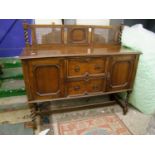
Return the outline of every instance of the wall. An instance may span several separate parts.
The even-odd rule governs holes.
[[[109,25],[110,21],[109,19],[76,19],[76,24],[87,25]],[[62,24],[61,19],[35,19],[35,23],[38,24],[52,24],[54,22],[56,24],[61,24],[61,22]]]
[[[35,19],[35,24],[52,24],[53,23],[58,24],[62,24],[61,19]]]
[[[118,25],[123,24],[124,20],[122,19],[111,19],[110,21],[110,25]]]
[[[77,24],[86,25],[109,25],[110,24],[110,20],[108,19],[77,19],[76,22]]]

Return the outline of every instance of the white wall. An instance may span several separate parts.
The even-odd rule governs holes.
[[[109,25],[110,24],[110,20],[108,19],[76,19],[76,23],[79,25]],[[35,19],[35,24],[52,24],[54,22],[56,24],[61,24],[61,19]]]
[[[80,25],[80,24],[83,25],[109,25],[110,21],[109,19],[78,19],[77,18],[76,23]]]
[[[61,19],[35,19],[35,24],[52,24],[53,23],[58,24],[62,24]]]

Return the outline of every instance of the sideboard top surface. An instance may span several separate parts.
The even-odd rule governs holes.
[[[29,59],[38,58],[55,57],[65,57],[82,56],[95,56],[112,55],[129,54],[140,54],[142,53],[137,51],[131,50],[129,49],[124,47],[118,46],[110,46],[100,47],[82,46],[61,46],[57,46],[57,47],[37,49],[38,48],[24,48],[22,53],[20,57],[20,59]]]

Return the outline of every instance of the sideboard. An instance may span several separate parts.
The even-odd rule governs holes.
[[[132,91],[137,68],[140,53],[120,46],[120,41],[122,26],[113,26],[71,25],[32,25],[24,24],[24,29],[26,48],[24,48],[20,58],[22,62],[25,84],[28,98],[28,102],[32,110],[33,116],[37,115],[37,103],[43,104],[47,101],[60,100],[95,96],[100,95],[109,95],[122,106],[125,115],[128,110],[128,98],[131,91]],[[116,95],[120,92],[127,92],[127,97],[123,100]],[[31,38],[28,37],[29,29],[31,30]]]

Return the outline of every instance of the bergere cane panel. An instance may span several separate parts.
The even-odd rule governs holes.
[[[62,28],[60,27],[35,27],[33,30],[34,39],[32,39],[32,43],[37,45],[41,45],[56,44],[62,44],[63,40],[62,32]]]
[[[98,27],[94,27],[92,31],[92,42],[95,44],[119,44],[120,38],[119,39],[120,35],[120,27],[116,27],[115,26],[111,27],[104,27],[106,28]]]

